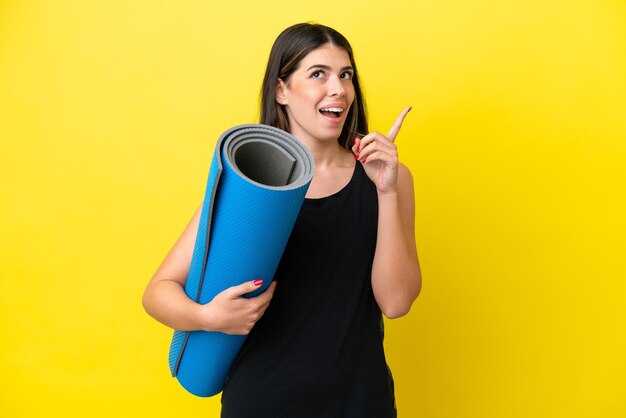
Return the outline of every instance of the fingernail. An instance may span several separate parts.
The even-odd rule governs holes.
[[[412,106],[410,106],[407,112],[407,113],[411,111],[412,110]]]
[[[258,280],[254,280],[253,284],[256,286],[260,286],[263,282],[263,280],[261,279],[256,279]]]
[[[361,149],[360,145],[357,151],[359,154],[361,150]]]
[[[364,164],[365,164],[367,160],[365,159],[361,162]]]
[[[358,160],[359,156],[359,154],[357,154],[354,156],[355,160]]]

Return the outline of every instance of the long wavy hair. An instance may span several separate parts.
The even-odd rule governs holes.
[[[352,49],[347,39],[337,31],[324,25],[308,23],[300,23],[285,29],[278,37],[272,46],[263,82],[260,98],[260,123],[274,126],[289,132],[290,128],[285,107],[276,101],[276,87],[279,79],[286,83],[291,75],[298,67],[300,62],[308,53],[321,46],[328,43],[345,50],[348,54],[354,73],[352,80],[355,93],[355,99],[351,106],[341,133],[338,139],[339,144],[348,149],[352,147],[355,136],[368,133],[368,127],[365,102],[363,97]]]

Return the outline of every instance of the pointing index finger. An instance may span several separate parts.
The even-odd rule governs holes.
[[[408,113],[412,108],[413,107],[408,107],[402,110],[402,111],[389,131],[387,135],[388,138],[393,142],[399,132],[403,122],[405,118]]]

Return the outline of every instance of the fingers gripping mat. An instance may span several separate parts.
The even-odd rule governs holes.
[[[227,130],[218,140],[211,165],[189,272],[185,288],[186,295],[204,305],[223,290],[258,278],[265,279],[261,288],[247,296],[256,296],[265,290],[273,277],[312,178],[314,169],[313,158],[305,147],[291,135],[277,128],[264,125],[240,125]],[[193,331],[175,331],[169,353],[169,364],[172,373],[186,390],[197,396],[208,397],[221,392],[231,366],[246,337],[215,332]]]

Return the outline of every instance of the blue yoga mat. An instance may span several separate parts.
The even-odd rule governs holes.
[[[264,279],[263,286],[247,296],[255,296],[267,289],[275,272],[313,176],[314,167],[313,158],[305,147],[294,137],[280,129],[264,125],[238,125],[223,133],[217,142],[211,165],[189,272],[185,288],[187,296],[202,304],[207,303],[223,290],[258,278]],[[215,332],[193,331],[175,331],[169,353],[169,364],[172,373],[186,390],[197,396],[208,397],[221,392],[231,366],[246,337]]]

